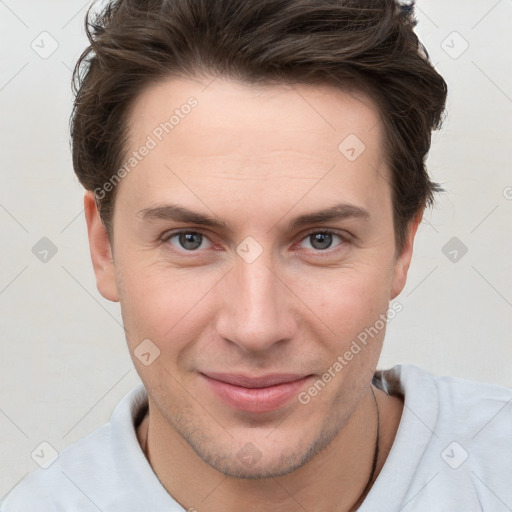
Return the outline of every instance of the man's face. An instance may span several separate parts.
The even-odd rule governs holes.
[[[98,287],[106,298],[120,301],[131,356],[149,395],[151,420],[181,436],[203,460],[225,474],[252,477],[285,474],[306,462],[334,439],[353,414],[368,388],[379,357],[385,329],[380,328],[350,361],[339,361],[366,328],[375,327],[404,285],[411,252],[409,244],[403,253],[395,255],[390,178],[382,150],[382,132],[376,107],[362,95],[351,95],[326,87],[287,86],[253,87],[217,78],[208,87],[195,81],[175,80],[153,85],[138,97],[131,115],[130,153],[145,145],[149,135],[157,144],[118,185],[113,224],[113,264],[97,269]],[[258,377],[292,373],[299,382],[258,391],[218,382],[230,376]],[[193,96],[197,101],[159,141],[154,130]],[[218,222],[214,225],[199,223],[199,219],[172,219],[178,209],[154,210],[172,205]],[[308,391],[330,367],[332,380],[315,392]],[[339,215],[328,218],[301,217],[337,207]],[[145,354],[142,358],[136,348],[146,339]],[[261,460],[249,465],[246,453]],[[412,242],[415,226],[409,231]]]

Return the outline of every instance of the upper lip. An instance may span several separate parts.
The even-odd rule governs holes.
[[[206,376],[213,379],[241,387],[250,388],[262,388],[301,380],[309,375],[304,374],[294,374],[288,373],[272,374],[256,377],[252,377],[241,374],[232,374],[212,372],[201,372]]]

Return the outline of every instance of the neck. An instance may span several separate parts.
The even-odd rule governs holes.
[[[284,476],[259,479],[239,479],[225,476],[204,462],[175,430],[158,413],[158,409],[149,402],[149,413],[138,428],[139,440],[153,469],[164,487],[186,510],[204,508],[211,512],[235,512],[243,508],[247,510],[257,510],[270,509],[281,512],[296,512],[298,507],[310,511],[335,512],[355,510],[362,502],[380,473],[392,445],[401,416],[403,401],[374,388],[380,419],[380,434],[378,456],[371,479],[377,427],[377,414],[373,395],[369,390],[347,424],[328,446],[304,465]]]

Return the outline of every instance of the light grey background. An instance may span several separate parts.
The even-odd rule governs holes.
[[[0,360],[0,498],[37,465],[30,455],[44,440],[59,451],[107,421],[119,399],[139,382],[125,346],[119,306],[108,302],[98,294],[90,260],[82,202],[83,192],[74,175],[70,156],[68,124],[72,101],[70,85],[71,70],[86,43],[82,20],[89,2],[73,0],[0,0],[0,117],[1,155],[0,223],[2,238],[0,266],[0,324],[2,356]],[[419,35],[449,86],[448,116],[442,131],[435,135],[428,163],[433,177],[447,188],[432,212],[427,212],[418,234],[408,284],[399,299],[404,310],[390,323],[379,367],[384,369],[398,363],[412,363],[426,368],[436,375],[446,374],[512,386],[512,278],[511,249],[512,191],[511,152],[512,98],[512,63],[512,0],[419,0],[417,11]],[[31,250],[45,236],[57,247],[57,254],[42,263]],[[49,57],[43,53],[51,50],[54,39],[59,46]],[[459,245],[444,247],[455,236]],[[462,257],[460,241],[469,249]]]

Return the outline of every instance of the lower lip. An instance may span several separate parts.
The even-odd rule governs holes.
[[[299,380],[280,384],[263,388],[247,388],[234,385],[213,379],[203,374],[201,375],[215,394],[227,404],[237,409],[249,412],[270,412],[284,405],[292,399],[297,396],[303,386],[312,376],[308,376]]]

